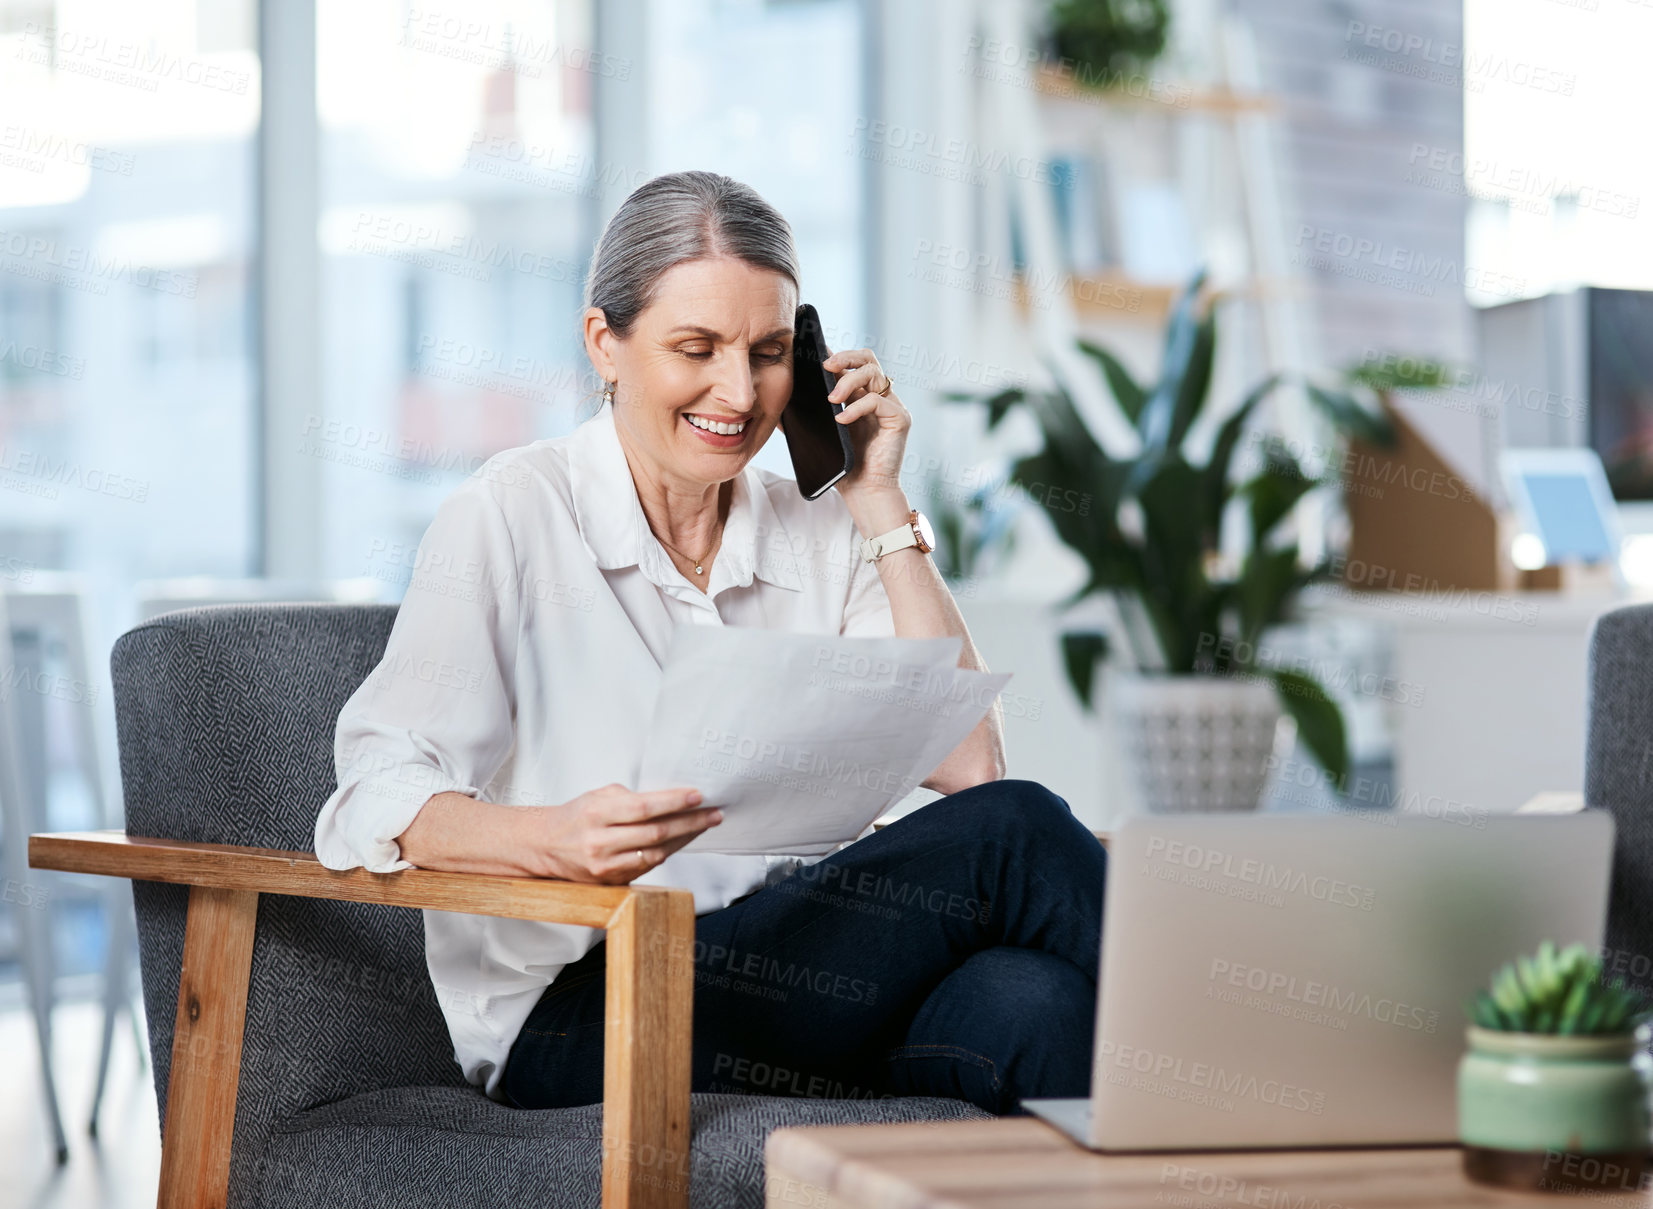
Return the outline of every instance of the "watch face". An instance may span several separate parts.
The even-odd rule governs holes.
[[[928,519],[922,512],[917,512],[914,524],[920,537],[923,546],[926,552],[932,551],[935,547],[935,539],[934,532]]]

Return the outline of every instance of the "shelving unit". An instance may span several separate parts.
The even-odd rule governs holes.
[[[1207,299],[1226,302],[1210,411],[1193,440],[1216,428],[1247,387],[1272,371],[1317,369],[1320,360],[1310,307],[1311,287],[1292,264],[1286,215],[1293,212],[1276,148],[1285,101],[1262,88],[1249,25],[1230,13],[1217,18],[1211,53],[1201,73],[1150,70],[1111,92],[1088,87],[1071,72],[1042,67],[1028,72],[1017,89],[1001,71],[991,102],[981,107],[986,143],[1014,149],[1019,161],[1049,166],[1045,173],[1013,173],[1004,212],[984,211],[983,220],[1008,222],[1019,275],[1011,292],[1011,311],[1028,349],[1050,365],[1091,420],[1103,445],[1120,457],[1136,449],[1136,436],[1117,416],[1095,365],[1073,352],[1080,337],[1105,344],[1144,379],[1152,376],[1169,307],[1197,266],[1208,269]],[[1273,402],[1272,424],[1308,449],[1329,447],[1329,434],[1305,400],[1286,388]],[[1018,27],[1026,14],[1008,4],[988,9],[989,35],[1008,45],[1030,45],[1032,32]],[[1315,500],[1298,509],[1299,537],[1308,558],[1316,557],[1324,547],[1324,501]]]
[[[1104,195],[1096,213],[1073,216],[1072,221],[1091,220],[1106,259],[1100,271],[1067,261],[1055,266],[1038,264],[1031,240],[1027,267],[1035,273],[1071,275],[1070,293],[1076,305],[1097,312],[1153,313],[1174,295],[1182,282],[1164,274],[1142,275],[1127,267],[1136,250],[1126,244],[1134,235],[1122,210],[1128,193],[1145,185],[1165,188],[1188,217],[1186,259],[1210,266],[1213,295],[1273,302],[1297,301],[1307,294],[1283,256],[1273,254],[1285,243],[1279,204],[1285,192],[1272,147],[1272,124],[1284,109],[1282,100],[1257,88],[1249,32],[1239,20],[1225,17],[1220,62],[1226,75],[1207,81],[1155,79],[1151,89],[1104,91],[1084,86],[1070,74],[1044,67],[1032,75],[1034,103],[1025,110],[1030,127],[1019,135],[1019,146],[1038,145],[1042,157],[1064,156],[1096,167],[1095,188]],[[1304,354],[1302,324],[1295,323],[1298,348],[1288,350],[1280,332],[1272,335],[1269,361]],[[1120,303],[1121,294],[1139,304],[1135,312]]]
[[[1107,90],[1081,83],[1062,71],[1044,65],[1034,74],[1034,85],[1039,93],[1052,99],[1082,105],[1103,105],[1116,108],[1137,108],[1178,112],[1227,113],[1246,112],[1271,113],[1280,111],[1282,104],[1279,98],[1260,92],[1243,92],[1224,85],[1214,87],[1178,82],[1162,83],[1166,96],[1162,98],[1140,96],[1128,90]]]
[[[1123,274],[1108,273],[1083,277],[1070,277],[1067,283],[1068,296],[1080,317],[1111,321],[1163,321],[1181,287],[1136,279]],[[1311,296],[1308,286],[1297,278],[1268,279],[1251,278],[1220,285],[1206,285],[1201,297],[1215,301],[1232,300],[1256,303],[1282,297],[1305,300]],[[1034,304],[1025,283],[1018,281],[1015,287],[1016,306],[1024,312]]]

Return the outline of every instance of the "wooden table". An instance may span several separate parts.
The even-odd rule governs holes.
[[[1101,1155],[1085,1150],[1042,1121],[1026,1117],[948,1123],[787,1128],[774,1131],[766,1146],[766,1203],[769,1209],[1119,1209],[1138,1206],[1177,1209],[1374,1209],[1470,1206],[1653,1207],[1653,1195],[1632,1189],[1576,1196],[1507,1192],[1470,1183],[1462,1176],[1458,1148],[1165,1153],[1152,1155]]]

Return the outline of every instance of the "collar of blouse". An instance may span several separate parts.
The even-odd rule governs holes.
[[[647,523],[614,423],[611,408],[605,404],[595,416],[576,429],[567,448],[575,520],[585,546],[597,565],[606,570],[637,565],[647,578],[659,585],[683,578]],[[723,586],[749,586],[755,576],[782,588],[801,591],[803,584],[791,540],[763,484],[760,472],[749,463],[735,480],[721,542],[711,569]]]

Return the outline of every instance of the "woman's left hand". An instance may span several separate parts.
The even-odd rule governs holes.
[[[838,375],[837,383],[828,396],[831,402],[847,404],[836,421],[849,427],[855,451],[855,469],[836,485],[843,495],[900,490],[900,473],[912,417],[893,391],[893,385],[870,348],[836,352],[823,363],[826,369]]]

